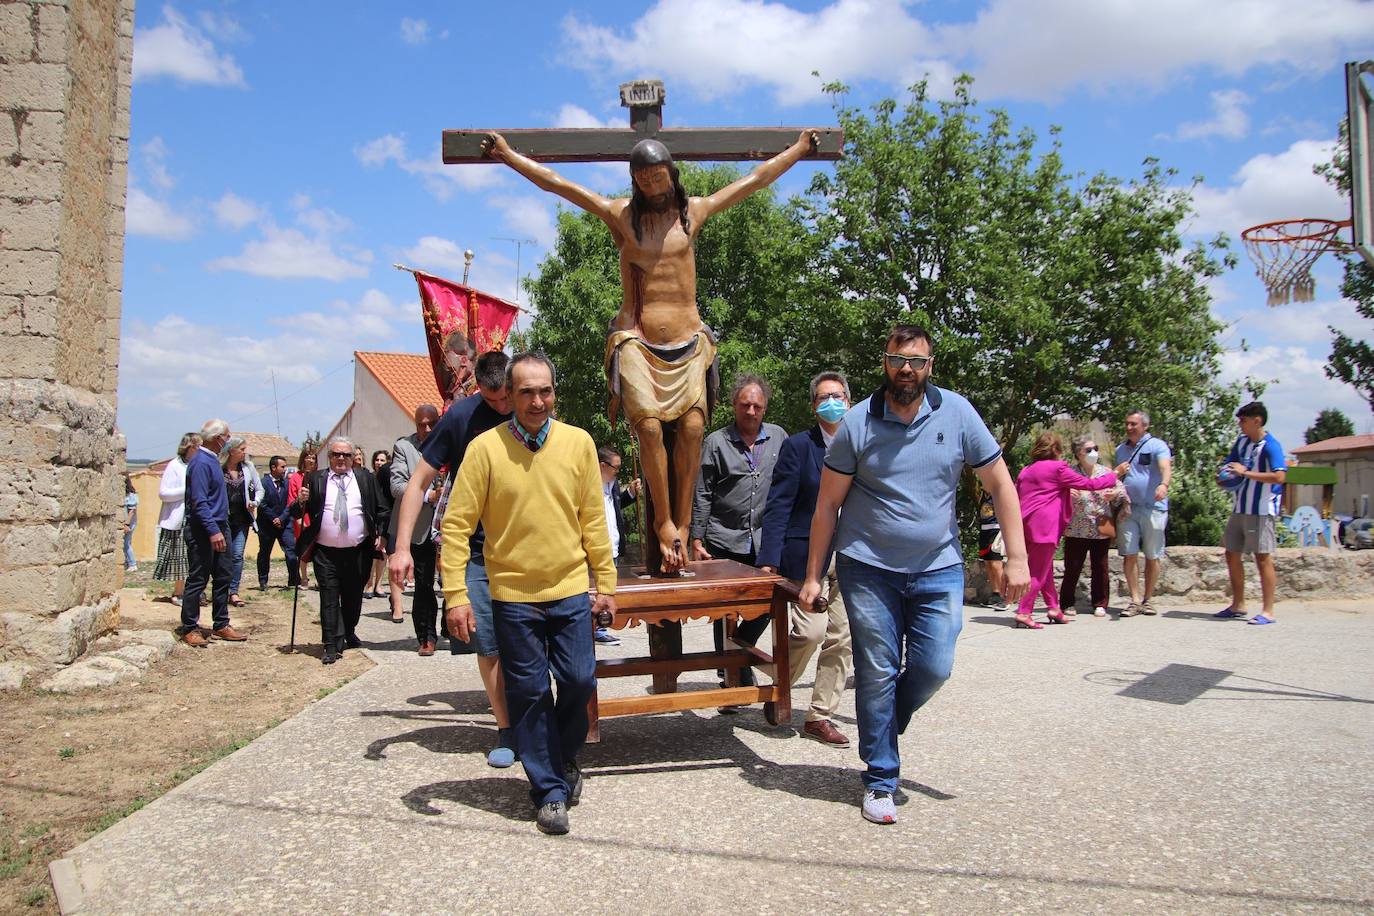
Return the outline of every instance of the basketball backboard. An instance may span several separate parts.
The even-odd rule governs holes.
[[[1374,137],[1371,133],[1374,121],[1374,61],[1346,63],[1352,218],[1353,223],[1352,232],[1354,246],[1370,265],[1374,267],[1374,173],[1370,172],[1374,164]]]

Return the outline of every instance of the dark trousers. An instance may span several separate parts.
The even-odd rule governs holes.
[[[436,565],[436,547],[431,539],[422,544],[412,544],[411,553],[414,565],[414,595],[412,605],[412,620],[417,639],[421,642],[437,642],[437,621],[438,604],[434,589]]]
[[[734,640],[754,646],[769,624],[771,618],[766,615],[750,620],[740,621],[735,632]],[[702,543],[714,559],[730,559],[752,567],[755,563],[755,557],[752,550],[747,554],[734,553],[707,542]],[[725,650],[724,620],[714,620],[713,625],[714,648],[718,653]],[[741,686],[755,686],[755,680],[752,668],[747,667],[740,669]],[[718,669],[718,674],[723,680],[724,672]]]
[[[1064,542],[1064,573],[1059,593],[1062,607],[1073,608],[1075,601],[1075,593],[1085,557],[1091,555],[1090,589],[1093,608],[1106,607],[1110,594],[1110,580],[1108,564],[1108,554],[1112,540],[1108,538],[1087,538],[1065,537]]]
[[[269,580],[271,556],[275,544],[280,541],[288,569],[288,587],[300,585],[299,568],[297,558],[295,536],[292,524],[289,520],[281,528],[277,528],[270,519],[264,524],[258,524],[257,533],[260,546],[257,558],[257,569],[259,586],[265,588]]]
[[[177,631],[183,634],[199,626],[201,598],[208,583],[213,579],[212,596],[212,622],[214,630],[226,627],[230,622],[228,604],[233,563],[227,536],[224,550],[216,552],[211,545],[209,534],[188,523],[183,530],[188,552],[188,571],[182,598],[181,625]],[[229,529],[226,521],[223,530]]]
[[[356,642],[356,627],[361,615],[363,589],[372,557],[372,541],[368,539],[355,547],[341,548],[316,544],[313,557],[313,565],[320,596],[320,619],[323,645],[326,652],[342,652],[348,642]]]
[[[564,773],[585,742],[588,728],[588,703],[596,688],[595,659],[589,596],[581,592],[562,600],[533,603],[492,601],[494,625],[505,681],[505,694],[519,758],[531,785],[530,795],[536,806],[567,799],[570,788]],[[550,681],[550,674],[557,685],[556,701]]]

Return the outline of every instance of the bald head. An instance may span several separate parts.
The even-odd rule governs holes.
[[[415,409],[414,418],[416,429],[416,434],[419,442],[423,443],[439,419],[439,411],[433,405],[423,404]]]

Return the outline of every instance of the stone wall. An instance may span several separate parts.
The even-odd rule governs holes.
[[[118,590],[122,576],[118,507],[122,499],[123,442],[115,430],[134,0],[0,0],[0,625],[0,659],[25,658],[47,665],[68,663],[118,623]]]
[[[1323,548],[1281,548],[1275,554],[1278,599],[1341,598],[1374,597],[1374,551],[1348,551],[1332,552]],[[1169,547],[1162,563],[1158,592],[1160,596],[1196,604],[1229,599],[1229,583],[1223,551],[1217,547]],[[1122,572],[1122,559],[1112,550],[1109,555],[1113,606],[1123,605],[1122,596],[1128,595]],[[1253,559],[1246,558],[1246,603],[1257,605],[1261,594]],[[1086,562],[1078,590],[1078,607],[1090,607],[1089,574]],[[984,592],[981,570],[970,566],[968,581],[973,594],[981,596]],[[1056,560],[1056,584],[1062,581],[1063,563]]]

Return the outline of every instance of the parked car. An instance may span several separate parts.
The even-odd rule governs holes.
[[[1368,518],[1358,518],[1349,522],[1344,526],[1343,543],[1347,549],[1374,549],[1374,519]]]

